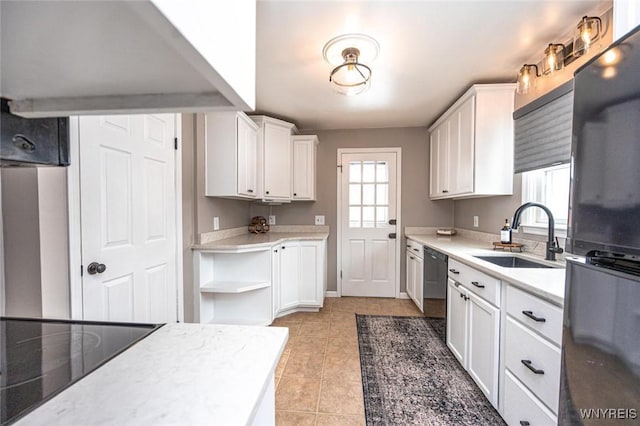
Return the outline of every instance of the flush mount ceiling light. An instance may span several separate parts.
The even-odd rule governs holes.
[[[326,61],[334,67],[329,76],[329,80],[335,90],[344,95],[354,95],[364,92],[370,85],[370,81],[372,72],[370,67],[366,64],[371,62],[376,59],[379,51],[379,45],[375,39],[363,34],[346,34],[334,38],[327,42],[323,49],[323,55]]]
[[[533,64],[524,64],[520,70],[518,74],[516,90],[518,94],[527,94],[531,88],[535,87],[537,77],[541,77],[540,76],[537,65]]]

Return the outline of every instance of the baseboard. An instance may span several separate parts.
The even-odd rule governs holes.
[[[409,295],[405,292],[400,292],[399,299],[410,299]]]
[[[333,298],[340,297],[339,295],[338,297],[337,291],[326,291],[325,293],[325,297],[328,298]]]

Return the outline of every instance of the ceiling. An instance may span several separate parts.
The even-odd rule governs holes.
[[[600,0],[425,1],[297,1],[258,0],[257,8],[257,111],[293,121],[302,129],[335,129],[428,126],[473,83],[512,82],[523,63],[539,59],[548,43],[564,41],[582,16],[599,9],[605,10],[611,2]],[[364,33],[376,39],[380,45],[379,57],[370,65],[373,71],[370,89],[360,95],[348,97],[334,91],[327,80],[332,67],[323,60],[322,50],[325,43],[332,38],[345,33]]]

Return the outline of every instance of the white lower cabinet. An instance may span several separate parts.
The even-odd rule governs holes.
[[[274,284],[273,313],[275,317],[287,314],[299,309],[305,309],[310,308],[316,310],[323,306],[324,296],[326,289],[326,241],[287,241],[272,248],[272,280]]]
[[[509,424],[518,425],[523,421],[533,424],[555,424],[558,410],[561,362],[562,309],[511,285],[506,285],[506,311],[504,333],[504,363],[503,380],[505,388],[501,412]],[[510,393],[515,389],[516,394],[519,389],[526,390],[527,399],[519,400]]]
[[[447,333],[447,344],[460,363],[465,368],[494,407],[498,407],[499,350],[500,310],[468,289],[460,283],[455,281],[450,276],[448,280]]]
[[[406,290],[407,294],[414,302],[421,312],[424,312],[424,281],[423,283],[424,265],[422,246],[418,243],[409,239],[407,242],[406,259]]]

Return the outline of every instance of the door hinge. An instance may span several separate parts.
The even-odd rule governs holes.
[[[178,150],[178,139],[176,136],[174,139],[174,149],[177,150]]]

